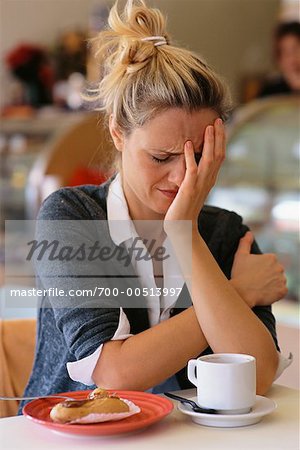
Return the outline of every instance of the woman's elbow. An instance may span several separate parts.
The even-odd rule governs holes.
[[[99,387],[104,389],[117,390],[128,390],[143,391],[148,388],[142,385],[133,377],[128,377],[128,374],[121,371],[119,367],[115,369],[113,368],[100,372],[95,370],[92,377],[95,384]]]
[[[117,375],[112,373],[109,371],[100,371],[94,370],[94,374],[93,372],[92,378],[94,382],[97,386],[98,387],[105,389],[109,389],[122,390],[121,384],[119,379]]]
[[[279,361],[279,357],[277,351],[276,351],[272,358],[269,358],[266,364],[262,364],[261,368],[257,370],[257,395],[265,395],[272,385],[273,382],[278,368]]]
[[[124,385],[124,377],[122,373],[120,365],[113,364],[113,361],[104,363],[104,361],[98,362],[93,372],[92,377],[93,380],[96,385],[104,389],[108,389],[123,390],[127,388]]]
[[[96,366],[92,375],[92,379],[97,386],[104,389],[121,390],[145,390],[148,388],[138,382],[140,381],[133,374],[134,370],[130,367],[121,363],[119,359],[109,358],[109,359],[98,361]]]

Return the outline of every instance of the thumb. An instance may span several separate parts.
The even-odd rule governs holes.
[[[251,252],[251,248],[253,241],[254,238],[252,232],[249,231],[240,239],[237,251],[237,253],[244,254],[248,254]]]

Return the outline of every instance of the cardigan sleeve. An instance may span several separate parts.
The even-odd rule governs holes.
[[[107,276],[108,272],[114,274],[115,267],[91,257],[86,251],[98,242],[107,244],[107,223],[104,213],[99,206],[94,205],[91,199],[80,190],[64,188],[52,194],[43,204],[36,223],[36,250],[33,258],[40,287],[45,291],[40,306],[53,308],[57,328],[62,334],[68,350],[78,360],[87,357],[96,351],[100,345],[111,339],[115,334],[118,328],[121,308],[118,298],[111,295],[100,295],[99,287],[104,289],[111,286],[111,281]],[[56,294],[52,295],[55,289]]]
[[[102,352],[103,344],[101,344],[92,354],[76,361],[72,362],[67,362],[67,367],[68,373],[71,379],[75,381],[78,381],[87,385],[93,385],[94,381],[92,377],[93,372]],[[126,315],[121,307],[120,310],[120,315],[118,328],[115,333],[110,340],[124,340],[133,335],[129,333],[130,329],[130,325]]]
[[[256,315],[264,324],[270,333],[272,337],[275,344],[277,350],[280,351],[277,338],[276,327],[276,321],[274,316],[272,312],[272,305],[264,305],[260,306],[256,306],[251,309]],[[230,255],[230,274],[233,263],[234,256],[236,252],[240,239],[244,236],[249,229],[248,227],[242,223],[239,224],[237,237],[235,241],[233,247],[233,254]],[[251,250],[251,254],[262,254],[262,253],[256,241],[254,240]]]

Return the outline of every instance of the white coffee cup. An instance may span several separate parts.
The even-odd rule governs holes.
[[[194,360],[188,361],[188,378],[197,388],[197,402],[201,407],[217,409],[220,414],[242,414],[250,412],[256,401],[256,359],[252,356],[243,354],[225,353],[206,355]],[[197,374],[195,376],[195,369]]]

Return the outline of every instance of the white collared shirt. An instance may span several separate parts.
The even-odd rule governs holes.
[[[170,311],[175,304],[178,298],[178,294],[184,285],[184,280],[173,249],[168,237],[164,242],[167,258],[163,260],[163,276],[166,295],[156,296],[146,296],[146,302],[148,311],[150,327],[170,317]],[[132,220],[130,218],[126,201],[123,191],[120,174],[118,174],[111,184],[108,196],[107,207],[108,222],[110,235],[114,243],[118,246],[124,244],[127,250],[132,246],[134,239],[139,239]],[[133,256],[132,261],[133,269],[139,277],[142,286],[147,288],[147,292],[152,293],[157,291],[153,270],[152,259],[142,259],[138,260]],[[147,252],[146,248],[140,239],[134,246],[143,250],[143,252]],[[170,287],[176,289],[176,295],[171,294]]]

